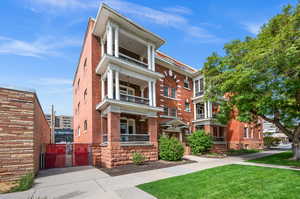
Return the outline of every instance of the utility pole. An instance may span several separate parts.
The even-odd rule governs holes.
[[[54,106],[52,103],[51,108],[51,143],[55,143],[55,115]]]

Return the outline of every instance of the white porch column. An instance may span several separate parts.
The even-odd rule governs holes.
[[[152,65],[151,51],[151,46],[148,42],[147,47],[147,56],[148,54],[147,60],[148,64],[148,68],[150,71],[152,67],[151,63]]]
[[[155,50],[154,45],[151,45],[151,64],[152,68],[151,66],[153,72],[154,70],[155,72]]]
[[[115,88],[116,86],[115,93],[116,99],[119,100],[120,98],[119,82],[119,71],[115,71]]]
[[[113,32],[112,28],[111,23],[108,23],[107,26],[107,54],[112,55],[113,55]]]
[[[196,120],[198,118],[196,117],[197,115],[196,103],[192,103],[194,104],[194,112],[193,110],[194,114],[194,120]]]
[[[153,105],[155,108],[156,104],[156,81],[153,81]]]
[[[179,139],[182,144],[183,141],[183,135],[182,134],[184,133],[180,132],[179,135]]]
[[[107,82],[108,80],[107,85],[108,97],[109,99],[113,99],[113,72],[110,68],[107,75]]]
[[[195,98],[196,96],[196,82],[194,78],[193,83],[193,92],[194,90],[193,95]]]
[[[101,94],[102,102],[103,100],[105,96],[104,97],[105,93],[105,82],[103,78],[101,81]]]
[[[151,81],[148,81],[148,89],[149,103],[150,106],[153,106],[153,98],[152,100],[153,94],[152,85]]]
[[[208,118],[208,105],[206,100],[204,103],[204,117],[207,118]]]
[[[104,54],[104,42],[102,38],[101,41],[101,58]]]
[[[114,47],[115,47],[114,50],[114,55],[117,57],[119,57],[119,28],[120,27],[116,26],[115,30],[114,34],[115,32],[115,36],[114,40],[115,38]]]
[[[212,106],[211,102],[209,102],[207,103],[208,107],[208,117],[211,118],[212,116]]]

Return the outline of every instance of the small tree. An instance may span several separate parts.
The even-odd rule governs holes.
[[[184,152],[184,148],[183,146],[178,139],[174,138],[175,137],[169,138],[165,136],[161,136],[159,140],[159,155],[161,159],[165,160],[174,161],[181,160],[183,156]]]
[[[192,153],[195,154],[200,154],[209,151],[211,148],[213,143],[212,138],[211,136],[206,133],[206,132],[202,130],[199,130],[188,136],[188,142],[191,148]]]

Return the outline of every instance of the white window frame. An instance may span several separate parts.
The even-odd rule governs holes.
[[[184,82],[183,87],[187,89],[190,89],[190,83],[188,79],[184,79]],[[189,84],[188,85],[188,87],[185,87],[185,83]]]
[[[185,107],[184,107],[186,112],[191,112],[191,103],[189,102],[185,102],[185,106]],[[186,105],[188,104],[188,106],[187,106]],[[188,111],[187,108],[187,107],[188,107]]]
[[[123,88],[127,89],[127,92],[126,90],[127,94],[126,92],[125,95],[129,95],[134,96],[135,94],[135,89],[131,87],[123,85],[120,85],[120,88]],[[133,95],[129,94],[128,91],[130,91],[128,90],[132,91]],[[124,94],[124,93],[121,93],[121,89],[120,90],[120,94]]]
[[[130,134],[131,136],[131,133],[129,133],[129,121],[134,122],[132,123],[133,125],[133,130],[132,134],[136,134],[136,123],[135,119],[132,119],[123,117],[119,119],[122,120],[126,120],[127,121],[126,124],[127,124],[126,127],[126,134]]]

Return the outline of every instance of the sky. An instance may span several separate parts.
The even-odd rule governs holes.
[[[267,22],[270,18],[280,12],[283,6],[289,3],[295,5],[297,0],[201,0],[174,0],[170,1],[156,0],[22,0],[0,0],[0,85],[34,89],[36,91],[45,113],[49,113],[53,103],[57,114],[72,115],[72,83],[80,52],[87,23],[88,17],[96,17],[99,6],[104,2],[122,14],[149,30],[162,37],[166,42],[159,50],[197,69],[202,67],[207,57],[213,52],[222,54],[224,44],[236,39],[242,39],[247,36],[255,37],[259,30],[260,26]]]

